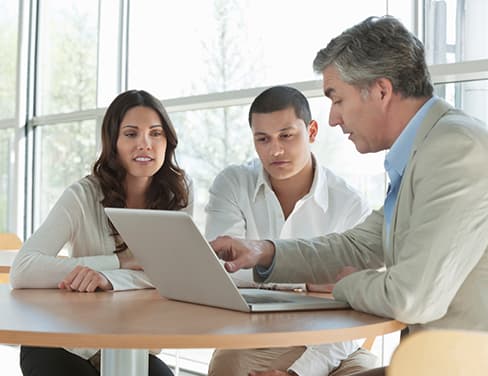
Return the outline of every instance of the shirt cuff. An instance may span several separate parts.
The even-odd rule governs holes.
[[[271,265],[267,268],[260,266],[256,266],[256,268],[255,269],[259,277],[265,280],[269,277],[275,265],[275,258],[274,256]]]

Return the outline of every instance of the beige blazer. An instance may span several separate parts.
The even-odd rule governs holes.
[[[307,240],[277,240],[274,268],[266,281],[311,282],[333,282],[342,267],[349,265],[364,269],[341,280],[334,289],[334,297],[350,303],[354,309],[396,319],[412,325],[412,330],[421,327],[434,327],[488,330],[488,132],[483,124],[439,99],[431,108],[418,131],[409,162],[406,167],[393,213],[389,243],[384,240],[383,210],[374,211],[362,224],[342,234],[334,234]],[[386,266],[381,272],[375,269]]]

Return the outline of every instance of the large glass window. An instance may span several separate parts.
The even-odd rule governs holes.
[[[145,0],[131,3],[130,9],[128,78],[130,88],[145,88],[161,98],[166,98],[216,92],[315,79],[312,68],[312,62],[317,51],[325,46],[330,39],[344,29],[370,15],[381,15],[385,13],[385,0],[362,1],[346,0],[332,4],[322,0],[309,0],[305,2],[274,0],[185,0],[176,2],[171,0]]]
[[[15,117],[16,89],[17,60],[18,26],[18,1],[0,0],[0,78],[0,119],[11,118]]]
[[[13,154],[12,144],[13,144],[14,131],[13,127],[8,129],[0,129],[0,232],[5,232],[10,231],[8,221],[13,209],[10,205],[11,201],[9,199],[12,189],[12,176]]]
[[[360,192],[372,208],[376,209],[382,206],[385,197],[386,177],[384,170],[384,162],[385,152],[361,154],[357,151],[353,143],[343,133],[340,127],[330,127],[328,122],[330,106],[330,100],[324,97],[310,99],[312,117],[319,123],[319,130],[317,139],[312,145],[312,149],[319,162],[343,178]]]
[[[36,153],[35,157],[36,165],[36,179],[34,196],[35,202],[35,216],[34,227],[37,227],[46,216],[54,203],[68,186],[89,173],[96,158],[96,124],[94,120],[43,126],[36,128]]]
[[[425,3],[425,36],[426,56],[429,64],[440,64],[488,58],[488,25],[487,21],[488,15],[488,2],[485,0],[427,0]]]
[[[437,93],[442,93],[444,99],[457,108],[463,109],[468,114],[481,120],[485,125],[488,124],[488,80],[480,80],[482,81],[477,81],[458,83],[454,83],[435,85],[435,89]]]
[[[37,69],[38,86],[36,115],[71,112],[96,107],[98,16],[98,0],[79,1],[75,0],[60,1],[52,0],[44,0],[40,6],[39,29],[39,39]]]
[[[204,228],[204,208],[208,199],[208,189],[216,175],[227,166],[231,164],[239,164],[250,159],[255,155],[250,128],[247,119],[248,106],[234,106],[222,108],[174,113],[169,114],[175,126],[179,139],[177,156],[180,164],[187,172],[193,181],[195,189],[195,211],[194,215],[200,228]]]

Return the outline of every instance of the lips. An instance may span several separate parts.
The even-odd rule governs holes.
[[[149,162],[153,160],[153,158],[148,156],[138,156],[134,158],[134,161],[139,162]]]
[[[271,165],[274,166],[281,166],[285,165],[289,163],[289,161],[275,161],[271,162]]]

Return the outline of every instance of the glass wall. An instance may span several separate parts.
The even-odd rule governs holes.
[[[385,13],[385,0],[362,1],[344,0],[333,4],[322,0],[308,0],[304,3],[279,0],[184,0],[176,2],[171,0],[144,0],[130,3],[128,72],[129,88],[145,88],[161,98],[169,98],[271,85],[286,82],[295,82],[315,79],[312,68],[312,61],[317,51],[325,46],[328,40],[345,28],[371,14],[380,15]]]
[[[15,206],[13,202],[14,180],[14,169],[15,149],[14,136],[16,107],[17,65],[19,10],[18,2],[6,0],[0,0],[0,115],[0,232],[15,231],[14,227],[11,220],[14,215]]]
[[[12,189],[12,159],[14,155],[12,147],[13,143],[14,132],[13,127],[9,129],[0,129],[0,232],[9,232],[8,220],[13,208],[11,207],[11,203],[9,199]]]
[[[39,41],[37,59],[37,76],[36,115],[72,112],[96,107],[98,18],[98,0],[81,1],[73,0],[64,1],[46,0],[39,4],[39,27],[38,31]]]
[[[39,198],[35,207],[35,223],[39,223],[44,219],[55,202],[64,190],[67,187],[82,177],[90,173],[93,164],[96,158],[96,121],[84,121],[44,126],[38,126],[36,135],[35,171],[36,175],[35,196]]]
[[[16,103],[15,90],[17,82],[16,79],[17,54],[18,40],[17,36],[18,28],[18,5],[16,1],[0,0],[0,31],[0,119],[13,118],[15,114],[15,107]]]

